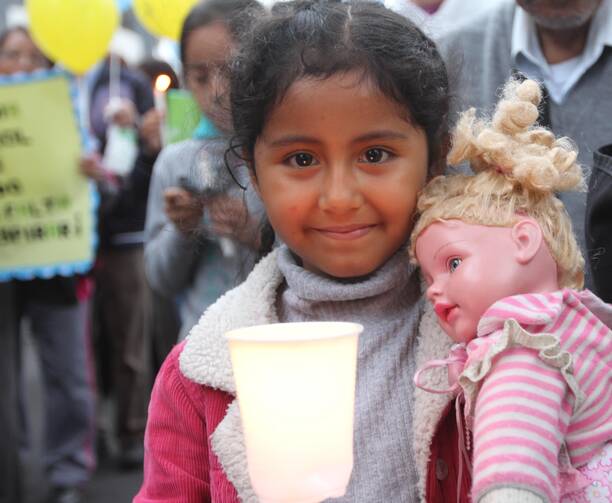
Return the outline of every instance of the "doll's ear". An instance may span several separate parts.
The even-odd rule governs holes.
[[[522,219],[513,226],[511,234],[516,248],[516,259],[521,264],[527,264],[536,256],[543,242],[543,235],[540,226],[535,220],[528,218]]]

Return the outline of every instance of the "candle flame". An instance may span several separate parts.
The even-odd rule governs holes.
[[[156,79],[155,84],[155,88],[158,92],[162,92],[162,93],[167,91],[171,84],[171,77],[165,74],[160,74]]]

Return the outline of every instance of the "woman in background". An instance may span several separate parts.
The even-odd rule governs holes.
[[[95,464],[92,448],[93,436],[94,392],[92,385],[93,372],[89,365],[89,290],[86,278],[55,276],[49,279],[34,279],[27,281],[13,281],[17,302],[17,319],[28,318],[32,335],[39,347],[43,375],[45,427],[44,463],[51,488],[50,503],[80,502],[80,489],[88,481]],[[17,27],[9,30],[0,38],[0,76],[51,68],[52,64],[35,45],[26,29]],[[3,456],[10,456],[12,460],[7,468],[1,467],[2,473],[8,477],[15,474],[17,466],[16,452],[0,448]],[[7,353],[2,352],[8,365],[1,365],[4,373],[18,367],[18,353],[9,348]],[[5,397],[13,395],[12,376],[1,382]],[[14,487],[18,478],[14,477],[6,486],[13,495],[4,501],[20,501]],[[18,439],[9,429],[1,435],[8,442]],[[19,409],[14,402],[2,407],[2,413]],[[16,325],[10,316],[0,318],[4,326],[8,322],[11,328]],[[11,336],[11,329],[0,335],[4,344]],[[5,296],[11,286],[2,284]],[[4,484],[0,484],[0,491],[4,491]],[[3,304],[2,310],[10,309]]]

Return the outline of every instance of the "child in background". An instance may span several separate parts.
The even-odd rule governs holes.
[[[231,128],[229,108],[227,101],[227,62],[240,37],[263,9],[256,0],[208,0],[197,3],[185,20],[180,38],[180,51],[185,83],[204,115],[194,138],[167,146],[161,152],[154,167],[149,194],[146,221],[145,268],[148,281],[154,291],[168,298],[180,298],[181,324],[180,341],[184,338],[206,308],[241,280],[242,268],[251,270],[257,230],[249,218],[243,196],[233,181],[212,191],[205,184],[205,178],[229,178],[225,162]],[[233,253],[224,253],[218,236],[229,237],[239,244]],[[232,172],[237,175],[242,162],[233,155],[228,157],[232,165]]]
[[[273,230],[262,241],[268,252],[241,286],[230,291],[206,311],[185,342],[175,348],[162,367],[153,390],[145,443],[146,453],[143,485],[135,502],[168,501],[257,502],[249,480],[231,364],[224,333],[233,328],[276,322],[330,320],[359,322],[366,328],[360,338],[356,390],[354,467],[347,494],[339,502],[415,502],[424,500],[426,480],[435,472],[436,460],[429,460],[434,431],[448,400],[430,400],[423,407],[416,402],[413,375],[420,363],[445,355],[450,346],[430,315],[423,317],[419,273],[402,256],[413,224],[417,193],[444,162],[447,135],[448,89],[445,67],[433,43],[407,19],[371,2],[303,1],[277,4],[271,14],[259,20],[231,69],[231,103],[235,137],[233,143],[245,158]],[[270,253],[275,234],[281,245]],[[453,493],[456,480],[449,480],[448,495]],[[437,492],[431,501],[444,501]]]
[[[583,182],[575,151],[566,139],[556,139],[550,131],[534,125],[542,92],[534,81],[510,81],[491,121],[477,120],[473,109],[463,114],[457,126],[449,159],[451,165],[470,160],[476,176],[458,175],[434,178],[424,189],[418,201],[419,218],[412,235],[412,249],[428,285],[427,293],[443,329],[457,343],[447,361],[432,362],[423,369],[447,364],[452,390],[463,398],[468,440],[473,437],[473,478],[472,497],[474,502],[557,502],[610,501],[612,490],[612,308],[588,291],[582,291],[584,263],[565,209],[554,193],[581,187]]]

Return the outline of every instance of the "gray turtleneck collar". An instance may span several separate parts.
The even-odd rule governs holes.
[[[329,320],[358,322],[364,326],[364,331],[360,338],[357,375],[353,474],[346,496],[332,501],[346,503],[383,501],[402,503],[417,502],[417,475],[412,447],[413,381],[415,370],[415,344],[422,305],[418,275],[404,251],[398,252],[373,274],[358,279],[342,280],[304,270],[286,246],[278,252],[278,266],[286,279],[276,303],[280,322]]]

